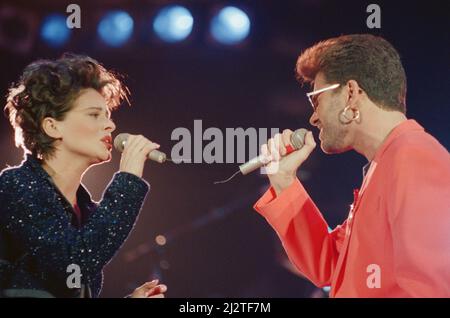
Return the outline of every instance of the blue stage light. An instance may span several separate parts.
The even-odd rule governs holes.
[[[116,11],[111,11],[105,14],[98,25],[97,31],[101,39],[108,45],[114,47],[118,47],[126,43],[131,36],[133,32],[134,22],[132,18],[127,12],[118,10]]]
[[[223,44],[231,45],[236,44],[244,40],[248,35],[250,31],[250,20],[246,13],[240,9],[236,7],[231,6],[227,6],[220,10],[217,15],[212,18],[210,30],[212,35],[215,40]]]
[[[71,33],[71,29],[68,28],[66,24],[66,16],[59,14],[49,14],[43,21],[41,25],[40,32],[41,37],[49,46],[54,47],[60,47],[64,45],[69,40]]]
[[[192,30],[193,26],[193,17],[189,11],[189,10],[184,7],[176,5],[168,6],[163,8],[158,12],[156,17],[153,22],[153,29],[160,39],[164,41],[172,43],[181,41],[187,38],[190,34]]]

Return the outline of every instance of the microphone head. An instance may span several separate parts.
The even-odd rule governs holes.
[[[291,136],[291,142],[292,144],[297,150],[302,148],[304,145],[304,143],[305,137],[308,131],[306,129],[302,128],[295,130]]]
[[[117,151],[122,152],[123,152],[125,144],[129,136],[129,134],[127,133],[121,133],[117,135],[114,140],[114,146]]]

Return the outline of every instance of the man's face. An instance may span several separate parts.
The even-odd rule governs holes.
[[[345,87],[338,87],[338,88],[320,93],[312,97],[315,105],[316,105],[316,110],[312,115],[310,119],[310,124],[320,129],[319,138],[321,142],[321,148],[325,153],[330,154],[341,153],[353,149],[350,145],[350,127],[341,123],[339,119],[340,114],[346,105],[347,96]],[[314,91],[327,87],[336,83],[327,83],[322,73],[318,73],[314,81]]]

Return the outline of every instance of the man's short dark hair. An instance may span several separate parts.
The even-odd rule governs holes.
[[[301,82],[312,82],[317,74],[321,71],[328,83],[337,83],[344,85],[350,80],[355,80],[366,93],[369,98],[382,109],[400,111],[406,114],[406,76],[397,51],[388,41],[380,37],[368,34],[354,34],[341,36],[322,41],[304,51],[297,60],[296,69],[297,78]]]

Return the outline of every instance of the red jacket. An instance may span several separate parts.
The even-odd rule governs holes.
[[[255,205],[255,209],[265,218],[278,234],[291,261],[299,271],[319,287],[331,286],[330,297],[450,297],[450,156],[446,149],[412,119],[400,124],[392,131],[376,153],[357,197],[345,222],[329,233],[327,224],[319,210],[298,180],[277,197],[273,189],[269,189]]]

